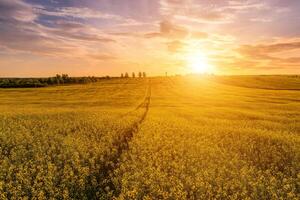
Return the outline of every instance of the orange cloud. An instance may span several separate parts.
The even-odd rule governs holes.
[[[291,50],[296,49],[300,49],[300,41],[294,41],[296,42],[280,43],[271,44],[253,45],[245,45],[239,48],[239,52],[243,54],[253,55],[262,54],[266,54],[283,51]]]
[[[89,57],[97,60],[107,61],[109,60],[113,60],[117,59],[117,57],[109,54],[93,54],[89,55]]]
[[[168,42],[167,45],[169,52],[173,52],[172,53],[180,51],[184,47],[184,43],[178,40],[173,40],[175,41]]]
[[[181,39],[187,37],[189,34],[189,30],[187,29],[183,26],[176,25],[169,20],[164,20],[160,22],[160,32],[156,32],[146,33],[145,36],[147,38],[153,38],[158,37],[171,38],[176,39],[174,38]]]

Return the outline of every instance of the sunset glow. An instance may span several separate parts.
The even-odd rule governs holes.
[[[207,73],[211,73],[212,71],[212,66],[208,63],[207,58],[201,51],[195,51],[195,52],[187,56],[188,66],[192,73],[198,73],[202,74]]]
[[[167,72],[171,74],[181,74],[193,72],[202,73],[212,72],[219,74],[290,74],[299,73],[300,59],[300,1],[292,0],[202,0],[119,0],[81,1],[77,0],[63,1],[33,0],[0,0],[0,76],[34,76],[50,76],[57,73],[67,73],[74,76],[91,75],[99,76],[106,75],[119,76],[121,72],[146,71],[153,76],[161,75]]]

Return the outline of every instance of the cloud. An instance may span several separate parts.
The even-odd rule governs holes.
[[[289,50],[300,49],[300,41],[295,41],[293,42],[277,43],[273,44],[269,44],[253,45],[244,45],[239,48],[238,47],[238,52],[243,55],[254,57],[263,56],[270,55],[268,54],[275,53]]]
[[[159,38],[163,39],[163,44],[167,45],[168,52],[173,53],[180,51],[182,51],[185,45],[186,45],[183,41],[187,40],[188,39],[200,40],[208,38],[208,33],[197,31],[193,31],[183,26],[175,24],[170,20],[162,20],[159,24],[159,28],[160,28],[159,32],[152,32],[144,34],[144,37],[149,39],[150,38]]]
[[[36,10],[37,13],[44,15],[54,16],[65,17],[81,18],[86,19],[111,19],[123,21],[125,19],[120,16],[112,14],[105,13],[98,11],[85,7],[68,7],[58,8],[51,10],[44,8],[46,7],[42,7]]]
[[[183,26],[180,26],[173,23],[169,20],[164,20],[159,23],[160,28],[160,32],[156,32],[146,33],[145,36],[147,38],[161,37],[168,38],[178,39],[182,39],[188,36],[189,34],[189,30]]]
[[[51,16],[70,19],[74,20],[108,20],[111,24],[115,23],[119,26],[136,26],[145,24],[141,22],[136,20],[129,17],[125,17],[117,14],[110,13],[107,11],[101,11],[86,7],[63,7],[51,8],[40,6],[35,8],[35,12],[40,15]]]
[[[103,61],[114,60],[118,59],[117,58],[117,57],[110,54],[103,54],[99,53],[101,54],[92,54],[88,55],[90,58]]]
[[[265,23],[272,22],[272,20],[267,18],[251,18],[250,21],[255,22],[260,22]]]
[[[67,48],[56,44],[58,43],[62,44],[61,42],[53,38],[49,37],[47,33],[43,31],[42,26],[38,25],[34,21],[38,16],[34,13],[34,9],[31,5],[19,0],[0,0],[0,13],[1,11],[0,20],[0,46],[11,50],[18,51],[29,52],[41,54],[49,54],[55,52],[55,54],[62,52]]]
[[[150,32],[152,33],[147,33],[144,35],[146,39],[147,38],[151,38],[162,37],[163,35],[159,32]]]
[[[189,32],[187,29],[182,26],[176,25],[170,21],[169,20],[165,20],[160,23],[160,32],[164,35],[168,35],[176,37],[180,37],[181,38],[187,36]]]
[[[1,13],[0,18],[0,47],[12,50],[41,55],[54,56],[62,55],[64,56],[73,56],[81,54],[91,48],[92,43],[99,45],[106,43],[113,43],[117,42],[113,38],[90,26],[85,24],[65,19],[47,21],[48,27],[40,23],[39,17],[36,13],[35,8],[42,6],[31,5],[18,0],[0,0],[0,9]]]
[[[11,21],[12,19],[21,21],[25,21],[25,22],[29,21],[33,21],[37,16],[33,11],[33,7],[31,5],[24,2],[20,0],[0,0],[0,14],[1,12],[0,19],[3,20],[9,20]]]
[[[227,46],[223,46],[220,50],[222,51],[217,51],[209,56],[212,64],[216,66],[220,72],[235,73],[243,74],[252,73],[265,73],[269,71],[272,72],[272,70],[281,70],[282,72],[289,71],[295,71],[300,65],[300,39],[298,38],[291,39],[285,38],[277,38],[275,42],[269,43],[260,43],[249,45],[241,45],[237,48],[231,45]]]
[[[234,11],[239,12],[244,11],[254,10],[263,10],[270,9],[270,7],[265,3],[261,1],[252,0],[244,1],[233,0],[229,0],[227,5],[223,6],[220,10]]]
[[[107,37],[102,36],[103,34],[89,26],[81,23],[62,20],[58,20],[51,24],[54,27],[48,28],[48,31],[52,33],[55,36],[59,36],[59,37],[67,39],[80,40],[86,41],[101,42],[107,43],[108,42],[116,42],[114,39]]]
[[[192,38],[195,39],[204,39],[208,38],[208,33],[202,32],[193,32],[191,35]]]
[[[202,23],[218,23],[216,24],[225,23],[232,23],[238,14],[242,13],[246,13],[250,11],[259,10],[269,9],[269,6],[267,4],[253,0],[244,1],[228,0],[215,0],[211,2],[206,1],[186,0],[178,1],[180,0],[160,0],[160,4],[161,8],[160,9],[162,16],[166,16],[179,19],[183,19],[187,21]]]
[[[214,7],[207,5],[212,5],[205,2],[201,3],[193,1],[187,0],[177,1],[179,0],[160,0],[161,9],[160,9],[162,16],[167,16],[170,18],[190,20],[197,22],[205,23],[208,22],[222,22],[228,19],[230,13],[221,12]]]
[[[37,25],[33,23],[29,22],[23,23],[25,22],[15,21],[13,22],[1,22],[0,31],[1,36],[0,39],[0,46],[5,47],[12,50],[25,52],[30,53],[46,55],[57,55],[65,52],[71,46],[54,37],[52,37],[44,33],[43,29]]]
[[[131,18],[131,17],[127,16],[123,16],[109,12],[110,10],[109,9],[105,11],[100,11],[93,8],[83,7],[62,7],[52,8],[44,7],[40,6],[35,9],[36,13],[37,13],[42,16],[59,18],[63,20],[74,21],[78,21],[87,23],[87,24],[92,22],[98,20],[94,25],[103,23],[104,24],[108,24],[112,27],[117,27],[118,29],[125,28],[138,27],[142,27],[150,24]],[[105,40],[102,41],[105,42]]]
[[[185,45],[182,41],[176,40],[172,41],[167,43],[168,51],[172,53],[175,53],[183,49],[184,45]]]
[[[108,35],[116,36],[121,37],[141,37],[141,34],[139,34],[135,32],[108,32]]]
[[[91,32],[88,27],[82,24],[65,22],[59,21],[61,22],[54,24],[52,28],[42,26],[42,25],[31,22],[13,21],[15,22],[5,21],[1,21],[0,32],[1,35],[0,40],[0,45],[7,48],[18,51],[22,51],[30,53],[45,55],[67,55],[71,56],[78,53],[84,49],[89,47],[90,44],[85,42],[90,42],[98,45],[105,43],[113,43],[117,42],[114,39],[104,36],[100,33],[95,32]]]
[[[255,69],[259,70],[266,69],[291,69],[294,67],[300,67],[300,57],[296,56],[292,56],[292,54],[288,53],[288,57],[284,56],[284,52],[295,51],[300,51],[300,43],[299,39],[294,41],[272,43],[268,44],[248,45],[243,45],[239,47],[236,51],[239,56],[234,58],[226,65],[231,66],[239,67],[241,69]]]

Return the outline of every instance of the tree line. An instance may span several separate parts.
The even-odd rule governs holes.
[[[144,78],[147,77],[145,72],[139,72],[138,75],[139,78],[143,78],[142,77]],[[128,72],[124,73],[121,73],[121,78],[128,78],[131,76],[129,76]],[[132,72],[132,77],[131,75],[132,78],[136,78],[135,72]]]
[[[57,75],[53,77],[43,78],[0,78],[0,88],[32,88],[45,87],[54,85],[75,84],[84,84],[96,82],[100,80],[112,78],[108,76],[102,77],[96,77],[92,76],[84,77],[71,77],[67,74],[57,74]],[[137,77],[146,77],[146,73],[144,72],[138,72]],[[121,78],[129,78],[129,74],[127,72],[123,74],[121,74]],[[132,78],[136,78],[134,71],[131,75]]]
[[[47,78],[0,78],[0,88],[23,88],[40,87],[44,87],[54,85],[75,84],[83,84],[95,82],[99,81],[100,79],[104,79],[109,78],[108,76],[104,77],[95,77],[91,76],[85,77],[69,77],[68,74],[57,74],[56,76]]]

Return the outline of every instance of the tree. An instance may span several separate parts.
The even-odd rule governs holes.
[[[69,78],[68,74],[62,74],[61,77],[63,81],[63,83],[68,83],[69,82]]]
[[[132,78],[135,78],[135,74],[136,73],[132,72]]]
[[[57,74],[56,75],[55,79],[56,77],[56,83],[58,84],[62,83],[63,85],[63,81],[61,75]]]
[[[125,74],[125,78],[128,78],[129,76],[127,72]]]
[[[138,75],[139,78],[143,77],[142,76],[142,72],[139,72]]]
[[[143,73],[143,77],[146,77],[146,73],[144,71]]]
[[[56,81],[54,77],[49,77],[46,82],[47,82],[48,85],[52,85],[56,83]]]
[[[121,78],[124,78],[124,74],[122,72],[121,74]]]

